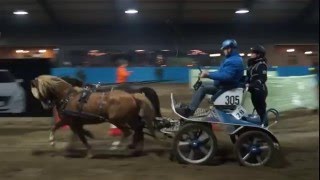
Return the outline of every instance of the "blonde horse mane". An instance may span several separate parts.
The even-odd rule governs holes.
[[[60,84],[68,84],[67,82],[55,76],[47,75],[41,75],[37,77],[38,83],[38,90],[41,95],[45,97],[48,95],[48,91],[53,89],[57,89],[58,88]]]

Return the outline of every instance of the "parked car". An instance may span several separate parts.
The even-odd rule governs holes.
[[[0,113],[20,113],[25,112],[26,106],[26,98],[25,91],[21,85],[20,83],[24,82],[23,81],[22,79],[15,79],[11,72],[5,69],[0,69]]]

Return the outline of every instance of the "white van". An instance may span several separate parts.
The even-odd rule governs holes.
[[[5,69],[0,69],[0,113],[20,113],[25,112],[26,106],[26,102],[25,91],[21,85],[19,84],[24,81],[22,79],[18,79],[16,80],[14,76],[11,73],[11,72]]]

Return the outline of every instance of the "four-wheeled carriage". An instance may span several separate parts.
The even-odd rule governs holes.
[[[222,124],[226,126],[227,133],[230,135],[231,140],[234,144],[234,151],[237,159],[241,165],[248,166],[261,166],[266,164],[270,161],[274,154],[275,150],[279,148],[279,143],[275,136],[269,130],[269,128],[278,122],[279,113],[274,109],[270,109],[266,112],[275,114],[275,120],[272,124],[268,125],[268,117],[265,117],[264,120],[260,120],[259,116],[253,114],[248,114],[246,110],[242,107],[244,96],[248,90],[247,88],[236,88],[234,89],[223,89],[210,98],[211,107],[206,111],[202,111],[200,114],[196,112],[194,116],[186,118],[177,113],[176,109],[179,105],[171,93],[171,106],[174,113],[181,118],[180,127],[178,131],[175,134],[173,145],[172,154],[177,161],[181,163],[196,164],[207,164],[211,162],[217,151],[217,140],[212,129],[212,124]],[[194,86],[195,90],[201,86],[200,77]]]

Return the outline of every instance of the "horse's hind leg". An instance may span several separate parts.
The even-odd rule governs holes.
[[[114,125],[122,131],[122,136],[118,145],[113,146],[111,149],[118,149],[118,146],[123,146],[123,144],[128,144],[128,137],[132,134],[130,130],[130,129],[127,124],[114,123]],[[124,147],[126,147],[125,145]]]
[[[131,123],[131,127],[134,129],[134,133],[133,137],[132,142],[128,147],[131,149],[135,149],[136,153],[141,153],[143,151],[144,143],[144,132],[143,134],[144,123],[140,120],[134,121],[136,122]]]

